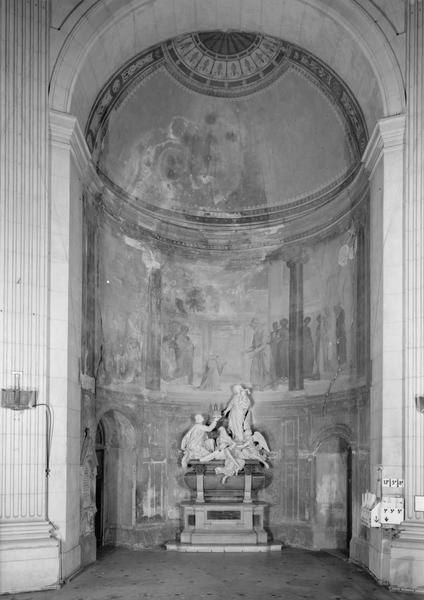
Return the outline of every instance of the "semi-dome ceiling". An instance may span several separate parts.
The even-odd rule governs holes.
[[[332,216],[338,218],[348,205],[345,192],[358,172],[361,154],[367,142],[367,132],[360,108],[347,87],[325,64],[301,49],[275,38],[254,33],[217,31],[186,34],[155,47],[130,61],[104,87],[91,113],[86,132],[87,141],[101,177],[109,191],[109,206],[113,212],[114,197],[120,213],[157,233],[159,228],[169,240],[185,238],[191,245],[210,246],[224,244],[236,225],[243,228],[269,228],[271,245],[278,243],[281,230],[288,224],[298,222],[290,229],[298,231],[309,225],[317,228],[319,210],[325,222]],[[199,237],[199,223],[204,229]]]

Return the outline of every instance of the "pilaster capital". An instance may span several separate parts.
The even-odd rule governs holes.
[[[362,162],[367,170],[372,173],[385,152],[391,152],[403,149],[405,141],[405,132],[406,118],[405,114],[401,114],[381,119],[377,122],[363,155]]]
[[[69,150],[74,160],[79,173],[85,179],[90,181],[90,187],[100,190],[102,186],[93,166],[90,152],[78,121],[76,117],[71,114],[54,110],[50,110],[50,138],[53,147],[58,147]]]

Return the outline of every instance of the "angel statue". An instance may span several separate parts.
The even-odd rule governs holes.
[[[241,447],[241,453],[243,458],[257,460],[267,468],[269,468],[269,465],[264,458],[270,451],[267,443],[264,437],[260,432],[256,431],[253,434],[250,428],[244,432],[244,441]]]
[[[241,384],[236,384],[232,386],[233,394],[227,406],[223,412],[223,416],[228,416],[228,427],[234,440],[239,442],[243,442],[243,435],[245,430],[250,427],[249,422],[251,405],[250,390]]]
[[[183,468],[187,468],[188,464],[191,460],[198,460],[205,456],[209,455],[214,449],[214,440],[208,437],[208,433],[212,431],[215,427],[220,417],[214,416],[211,421],[210,425],[204,425],[204,416],[200,414],[196,414],[194,419],[195,423],[184,436],[181,443],[181,450],[184,452],[181,464]]]

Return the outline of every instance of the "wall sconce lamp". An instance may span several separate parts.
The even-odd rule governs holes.
[[[14,382],[13,387],[1,389],[1,406],[4,408],[8,408],[14,410],[23,410],[31,408],[36,405],[37,395],[37,390],[25,390],[21,388],[21,382],[22,372],[13,372]]]
[[[416,408],[419,413],[424,414],[424,396],[417,396],[419,395],[415,396],[415,400]]]

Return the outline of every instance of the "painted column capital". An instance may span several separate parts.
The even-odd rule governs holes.
[[[299,264],[306,264],[309,259],[309,254],[307,248],[303,246],[293,246],[283,250],[282,254],[282,258],[289,268],[294,265]]]

